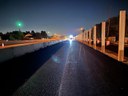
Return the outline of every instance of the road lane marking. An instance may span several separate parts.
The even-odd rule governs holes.
[[[69,55],[70,55],[71,48],[68,49],[68,54],[67,54],[66,62],[65,62],[64,71],[63,71],[62,78],[61,78],[61,83],[60,83],[60,86],[58,90],[58,93],[57,96],[62,96],[61,90],[62,90],[62,87],[64,82],[65,74],[66,74],[67,66],[69,62]],[[71,46],[70,46],[71,47]]]

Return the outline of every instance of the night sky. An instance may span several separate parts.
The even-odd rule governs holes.
[[[8,31],[18,30],[19,29],[15,26],[15,22],[18,21],[20,21],[24,23],[24,26],[20,29],[23,31],[30,31],[32,30],[39,31],[43,30],[51,32],[52,34],[54,33],[67,34],[67,35],[72,34],[77,34],[80,27],[84,27],[85,29],[89,29],[93,27],[96,24],[101,22],[105,20],[109,17],[117,16],[119,14],[119,10],[122,9],[124,9],[128,11],[128,5],[127,0],[0,0],[0,32],[4,32],[4,33]]]

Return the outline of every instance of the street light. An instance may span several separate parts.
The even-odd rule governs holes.
[[[82,27],[79,29],[82,31],[85,29]]]
[[[82,39],[84,42],[84,32],[85,30],[82,26],[80,29],[82,32]]]

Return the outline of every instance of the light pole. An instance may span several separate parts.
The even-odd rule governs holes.
[[[82,41],[84,41],[84,32],[85,30],[82,26],[80,29],[82,32]]]

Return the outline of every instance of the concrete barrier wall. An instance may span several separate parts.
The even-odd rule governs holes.
[[[34,46],[36,45],[28,45],[26,46],[20,46],[12,48],[13,53],[14,57],[17,57],[23,55],[27,53],[34,52],[35,50]]]
[[[11,59],[15,57],[21,56],[27,53],[29,53],[33,52],[42,48],[44,48],[48,46],[52,46],[53,45],[64,41],[65,40],[61,40],[57,41],[54,41],[41,43],[28,45],[22,46],[13,47],[9,48],[0,49],[0,63]]]
[[[10,49],[4,49],[0,50],[0,62],[2,62],[13,58],[14,57],[13,48],[8,48]]]

